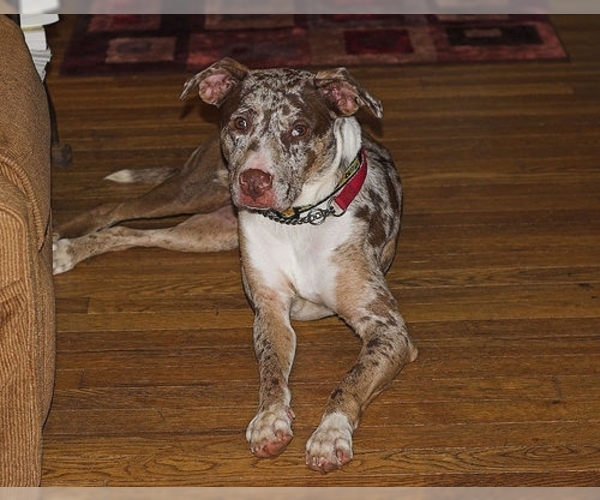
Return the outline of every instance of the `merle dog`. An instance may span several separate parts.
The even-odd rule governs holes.
[[[104,204],[57,228],[55,244],[55,273],[65,272],[89,256],[136,246],[154,246],[183,251],[219,251],[239,247],[244,288],[254,312],[254,344],[260,372],[259,409],[245,433],[254,456],[269,457],[280,455],[292,438],[293,414],[288,380],[297,344],[290,320],[311,320],[337,314],[364,342],[356,362],[329,396],[321,422],[306,445],[306,465],[324,473],[344,466],[353,457],[352,436],[367,405],[417,354],[384,276],[394,258],[400,225],[402,192],[399,177],[389,152],[361,129],[354,115],[362,106],[381,119],[383,106],[343,68],[314,73],[295,69],[251,70],[227,57],[187,81],[182,97],[198,89],[201,100],[219,107],[222,115],[221,133],[201,144],[180,170],[155,169],[119,171],[108,178],[120,182],[153,182],[158,185],[139,198],[120,203]],[[126,220],[168,216],[176,214],[192,214],[184,222],[166,229],[143,230],[117,225]]]

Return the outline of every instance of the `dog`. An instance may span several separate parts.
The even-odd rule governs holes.
[[[314,320],[337,314],[360,338],[363,345],[357,360],[328,398],[320,424],[306,444],[306,465],[324,473],[341,468],[353,458],[352,436],[366,407],[417,353],[395,300],[383,277],[394,260],[400,227],[402,196],[400,179],[390,153],[360,127],[355,115],[361,107],[382,119],[382,105],[343,68],[314,72],[285,68],[253,71],[233,59],[224,58],[193,77],[185,84],[181,99],[196,91],[204,102],[221,108],[221,131],[198,147],[180,170],[158,169],[124,170],[107,177],[116,182],[149,182],[158,184],[145,195],[120,203],[104,204],[58,227],[54,247],[54,269],[57,274],[96,254],[138,246],[150,246],[189,252],[210,252],[240,248],[243,287],[254,313],[253,338],[259,369],[260,385],[258,411],[247,427],[246,436],[253,454],[258,457],[277,457],[293,438],[293,413],[288,379],[294,358],[296,339],[290,320]],[[127,220],[168,216],[177,214],[191,214],[184,222],[170,228],[139,230],[116,224]]]

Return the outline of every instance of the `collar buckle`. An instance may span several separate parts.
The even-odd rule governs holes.
[[[335,215],[333,207],[330,205],[325,209],[318,208],[316,207],[308,212],[303,221],[303,222],[307,222],[313,225],[320,225],[324,223],[326,219],[329,215]]]

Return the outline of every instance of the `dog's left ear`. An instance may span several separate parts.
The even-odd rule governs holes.
[[[345,68],[339,68],[335,69],[319,71],[316,75],[315,80],[315,86],[342,116],[350,116],[357,112],[360,107],[365,106],[378,118],[383,118],[383,108],[382,103],[363,88],[350,74]]]

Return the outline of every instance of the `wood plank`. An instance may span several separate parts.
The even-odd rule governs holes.
[[[116,351],[96,352],[92,361],[88,352],[74,353],[59,358],[57,364],[59,370],[85,369],[89,373],[95,370],[133,370],[156,369],[159,365],[167,369],[176,367],[182,372],[196,368],[205,373],[216,370],[227,364],[228,359],[251,364],[254,360],[254,354],[250,343],[245,346],[227,346],[221,349],[192,349],[181,346],[160,352],[155,350],[139,350],[135,354]],[[530,367],[539,366],[541,370],[547,361],[563,358],[561,365],[582,358],[597,344],[595,338],[577,339],[572,337],[565,341],[552,343],[544,339],[540,342],[528,341],[511,343],[502,340],[495,342],[481,343],[480,355],[485,355],[487,363],[493,364],[497,375],[503,375],[503,367],[528,359]],[[316,378],[325,375],[318,370],[322,368],[326,371],[329,364],[332,368],[339,366],[349,368],[360,350],[360,343],[344,339],[344,341],[332,342],[329,350],[302,345],[299,346],[294,366],[298,372]],[[447,343],[434,341],[421,343],[419,362],[411,365],[411,370],[442,370],[444,365],[462,366],[466,370],[470,365],[474,369],[479,366],[480,360],[471,360],[470,364],[460,361],[467,342],[457,342]],[[539,350],[549,343],[554,344],[540,355]],[[595,359],[600,353],[596,352],[588,357]],[[575,347],[564,347],[575,342]],[[312,363],[314,370],[309,370]]]
[[[533,400],[550,401],[557,404],[562,401],[583,401],[598,394],[600,390],[600,375],[592,374],[583,381],[575,375],[542,376],[531,378],[509,376],[485,379],[469,378],[440,378],[427,381],[413,376],[406,380],[401,378],[392,383],[378,401],[382,404],[392,404],[396,399],[405,403],[419,403],[465,401],[529,401]],[[230,381],[224,382],[215,381],[184,385],[140,387],[130,386],[88,387],[73,378],[74,387],[70,388],[63,383],[64,389],[55,391],[55,402],[61,408],[67,410],[105,408],[134,409],[162,407],[179,408],[194,407],[203,402],[210,405],[228,406],[233,401],[248,400],[248,395],[258,393],[258,380],[238,381],[232,388]],[[306,403],[312,399],[325,402],[331,391],[334,383],[307,380],[297,375],[292,378],[291,385],[295,402]]]
[[[256,412],[257,399],[255,394],[243,401],[231,401],[228,406],[193,406],[194,402],[186,408],[154,407],[135,409],[102,408],[98,409],[53,409],[45,428],[46,434],[103,435],[129,435],[152,434],[158,431],[171,433],[200,432],[215,432],[227,429],[237,429],[242,433]],[[583,425],[597,425],[600,420],[600,413],[591,412],[588,403],[579,401],[513,401],[509,404],[505,401],[484,400],[480,401],[452,401],[408,403],[377,401],[368,408],[362,425],[364,429],[371,425],[393,427],[411,425],[443,425],[465,426],[477,423],[510,423],[576,421]],[[294,403],[294,409],[297,416],[295,428],[305,425],[316,427],[323,412],[324,401],[316,403]]]
[[[356,457],[342,474],[328,476],[328,482],[314,476],[308,479],[303,457],[296,460],[281,456],[274,462],[257,459],[245,459],[222,457],[217,461],[195,455],[180,455],[168,458],[153,455],[128,457],[124,456],[96,457],[86,469],[85,478],[92,483],[116,486],[129,483],[132,477],[153,477],[168,478],[169,485],[183,485],[201,482],[206,485],[223,484],[227,482],[239,482],[240,478],[235,479],[240,462],[244,462],[250,472],[242,481],[255,481],[259,477],[268,485],[283,485],[282,477],[303,477],[311,484],[336,484],[338,477],[356,474],[365,477],[380,476],[397,479],[405,475],[459,474],[476,469],[483,474],[490,473],[499,474],[513,472],[528,473],[569,472],[574,466],[581,472],[596,472],[599,451],[597,447],[572,445],[563,447],[505,447],[465,450],[464,448],[435,450],[390,452],[386,454],[368,452]],[[64,457],[54,465],[64,471],[58,478],[53,478],[51,470],[46,473],[49,480],[72,481],[75,474],[65,476],[69,470],[81,475],[79,457]],[[161,484],[160,480],[151,482],[156,485]]]
[[[422,322],[410,324],[411,335],[419,339],[420,348],[436,349],[471,343],[477,351],[484,348],[489,342],[496,346],[507,345],[533,344],[540,354],[544,352],[543,348],[553,346],[553,353],[558,354],[567,347],[570,353],[589,353],[588,344],[597,338],[598,323],[597,319],[565,318],[546,319]],[[237,328],[215,331],[195,328],[190,330],[173,330],[151,331],[130,330],[125,335],[120,331],[60,332],[57,339],[59,352],[67,355],[71,352],[103,352],[118,351],[122,353],[141,351],[147,353],[181,349],[224,349],[248,347],[252,344],[248,328]],[[346,327],[334,318],[317,322],[295,322],[294,327],[297,333],[300,350],[310,346],[319,351],[328,351],[327,346],[359,346],[358,342]]]
[[[211,265],[211,272],[207,273],[208,262],[204,259],[179,260],[175,258],[167,263],[173,275],[167,277],[156,262],[151,263],[144,259],[133,269],[124,269],[110,279],[99,284],[91,266],[83,266],[77,275],[67,280],[57,280],[56,287],[62,298],[71,297],[82,302],[81,296],[88,297],[86,310],[91,314],[110,312],[138,311],[143,308],[142,304],[154,299],[168,299],[166,303],[154,303],[155,311],[179,309],[195,310],[206,307],[204,300],[211,300],[234,296],[236,305],[244,306],[240,273],[237,267],[221,266],[217,269]],[[426,288],[439,288],[495,286],[499,287],[520,285],[535,286],[574,285],[587,287],[590,291],[600,280],[600,266],[587,265],[583,266],[519,266],[501,265],[485,267],[480,266],[464,267],[413,267],[399,260],[388,276],[388,283],[397,291]],[[193,280],[181,273],[184,267],[193,275]],[[115,293],[127,297],[125,304],[119,299],[115,299]],[[198,296],[204,298],[200,302]]]
[[[355,436],[354,443],[361,452],[384,452],[390,449],[390,434],[400,435],[403,443],[397,450],[424,450],[436,447],[443,441],[448,448],[467,447],[495,447],[524,445],[523,435],[529,436],[526,442],[530,447],[550,442],[561,443],[565,446],[589,443],[588,438],[577,423],[571,422],[526,422],[522,423],[473,424],[474,433],[461,432],[462,428],[449,425],[406,426],[386,427],[366,426],[359,429]],[[153,454],[169,456],[181,453],[218,457],[226,455],[232,458],[249,459],[249,451],[243,435],[243,430],[233,429],[219,431],[193,432],[177,435],[171,433],[137,434],[125,436],[114,436],[109,440],[103,435],[90,435],[71,437],[61,434],[49,434],[45,442],[45,451],[48,456],[59,455],[64,442],[68,443],[73,455],[84,456],[91,453],[95,456],[134,455],[149,455]],[[295,426],[294,445],[287,454],[291,455],[300,450],[313,429],[309,426]],[[598,426],[590,426],[591,438],[598,437]]]
[[[433,360],[422,353],[418,364],[407,367],[399,377],[404,383],[409,384],[412,377],[431,379],[450,377],[476,378],[484,373],[492,377],[499,377],[508,373],[522,377],[533,374],[539,377],[551,377],[559,374],[585,376],[599,373],[600,359],[599,354],[558,355],[495,357],[482,361],[480,352],[477,359],[470,357],[462,360],[459,352],[456,356]],[[173,356],[167,368],[162,363],[164,357],[158,362],[145,357],[134,362],[130,366],[109,368],[91,368],[69,369],[80,374],[81,387],[158,386],[187,385],[210,383],[221,378],[229,365],[207,363],[211,356],[207,356],[194,361],[189,359],[178,362],[180,356]],[[294,367],[295,373],[301,374],[303,380],[314,382],[326,378],[332,390],[345,372],[350,369],[358,352],[358,347],[355,353],[344,358],[308,359],[298,355]],[[230,376],[229,380],[246,382],[257,378],[256,362],[249,347],[243,363],[238,361],[235,373]],[[59,359],[60,371],[66,370]],[[513,350],[518,350],[519,346],[515,345]]]

